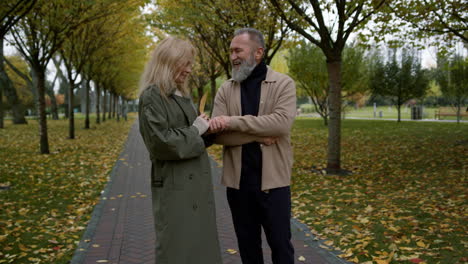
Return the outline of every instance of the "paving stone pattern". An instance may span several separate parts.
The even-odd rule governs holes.
[[[111,179],[103,193],[99,203],[94,210],[92,218],[71,262],[77,264],[111,263],[116,264],[155,264],[154,247],[156,238],[154,231],[149,177],[151,166],[148,154],[138,130],[138,119],[133,125],[124,148],[111,174]],[[232,254],[227,251],[230,249],[238,251],[237,242],[225,194],[226,190],[220,183],[221,168],[213,160],[212,164],[217,216],[217,224],[223,260],[223,264],[241,264],[239,252]],[[293,219],[292,223],[293,237],[293,243],[296,253],[296,263],[309,263],[313,264],[330,263],[346,263],[330,252],[319,247],[317,242],[309,232],[308,234],[305,227]],[[271,263],[271,252],[263,237],[264,258],[266,263]],[[305,261],[298,261],[299,256],[305,257]]]

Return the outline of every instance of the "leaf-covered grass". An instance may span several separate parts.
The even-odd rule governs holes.
[[[294,164],[292,182],[293,213],[295,217],[306,223],[317,236],[326,240],[325,244],[343,251],[342,257],[357,263],[466,263],[468,248],[467,231],[468,216],[467,197],[468,189],[466,176],[468,172],[467,152],[468,148],[468,124],[406,122],[346,120],[342,124],[342,167],[353,172],[350,176],[329,176],[321,174],[326,165],[327,139],[327,129],[321,120],[297,119],[292,132],[292,143],[294,147]],[[221,148],[216,146],[209,151],[220,160]]]
[[[128,122],[109,120],[99,125],[92,124],[92,128],[88,130],[82,129],[83,123],[76,122],[76,139],[72,140],[68,139],[68,120],[48,120],[49,141],[51,154],[45,155],[39,154],[38,123],[31,119],[28,125],[12,125],[10,121],[6,121],[6,128],[0,131],[0,186],[10,186],[10,190],[0,190],[0,263],[68,263],[89,220],[94,206],[98,202],[100,193],[108,180],[109,174],[122,149],[135,115],[131,114]]]

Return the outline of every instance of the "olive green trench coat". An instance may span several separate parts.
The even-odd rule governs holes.
[[[174,95],[163,98],[156,87],[152,86],[141,94],[139,104],[139,128],[145,144],[149,152],[152,163],[151,182],[152,188],[153,212],[155,220],[156,242],[156,264],[222,264],[216,226],[214,197],[210,165],[203,138],[199,136],[197,128],[192,125],[197,115],[191,99]]]

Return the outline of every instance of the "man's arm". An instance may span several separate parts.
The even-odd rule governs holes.
[[[288,78],[284,84],[280,84],[281,93],[275,105],[272,113],[267,115],[255,116],[248,115],[244,116],[233,116],[226,118],[227,125],[229,130],[241,132],[257,136],[263,137],[280,136],[289,134],[291,128],[296,114],[296,98],[295,85],[292,79]]]
[[[215,140],[213,141],[217,144],[228,146],[239,146],[245,144],[247,144],[253,142],[261,142],[263,138],[264,137],[261,137],[245,133],[234,131],[225,131],[227,132],[222,132],[217,134]]]
[[[261,137],[245,133],[233,131],[226,131],[224,132],[217,133],[215,138],[214,143],[227,146],[238,146],[249,143],[262,140]],[[225,90],[227,88],[225,83],[218,91],[215,97],[213,110],[212,117],[223,116],[228,116],[227,106],[227,102],[225,96]]]

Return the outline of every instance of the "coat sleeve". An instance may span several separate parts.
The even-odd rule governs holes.
[[[283,82],[285,83],[279,83],[279,88],[281,91],[271,114],[256,116],[249,115],[241,116],[232,116],[229,125],[229,130],[237,131],[263,137],[268,136],[283,136],[289,134],[296,114],[296,93],[294,81],[289,78]]]
[[[218,133],[214,139],[214,143],[227,146],[238,146],[249,143],[254,142],[262,138],[261,137],[245,133],[234,131],[230,131],[228,132],[224,132]],[[225,86],[222,86],[219,90],[215,97],[213,112],[212,117],[220,116],[225,115],[223,116],[228,116],[227,103],[224,92]]]
[[[140,129],[146,146],[153,157],[159,160],[178,160],[194,158],[199,156],[204,153],[205,147],[203,139],[199,136],[197,127],[191,126],[176,128],[170,128],[162,107],[154,102],[143,106],[140,118]]]
[[[241,132],[233,131],[228,131],[226,132],[222,132],[216,135],[215,142],[217,144],[223,145],[226,146],[238,146],[249,143],[254,142],[261,139],[262,137],[249,134]]]

